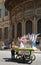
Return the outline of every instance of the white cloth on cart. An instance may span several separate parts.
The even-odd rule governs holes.
[[[21,42],[20,44],[20,48],[25,48],[24,44]]]

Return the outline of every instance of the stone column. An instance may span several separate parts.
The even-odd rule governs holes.
[[[24,36],[25,34],[25,21],[24,23]]]
[[[34,29],[33,27],[34,31],[32,32],[36,33],[37,31],[37,26],[36,17],[34,17],[33,25]]]
[[[25,35],[25,24],[23,20],[22,25],[22,36]]]
[[[36,24],[35,28],[35,32],[37,33],[37,19],[35,23],[36,23],[35,26]]]
[[[9,22],[10,20],[9,24],[10,26],[9,25],[10,29],[9,27],[10,35],[10,39],[12,39],[12,20],[11,11],[9,12],[10,14],[10,18]]]
[[[8,38],[10,41],[11,35],[11,29],[9,24],[8,31]]]
[[[17,36],[17,25],[15,21],[15,40]]]

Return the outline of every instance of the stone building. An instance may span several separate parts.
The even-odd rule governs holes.
[[[10,23],[9,13],[7,9],[6,9],[4,4],[4,0],[0,0],[0,44],[1,46],[1,42],[5,42],[4,43],[8,41],[10,38],[10,33],[9,30],[10,32],[10,27],[9,23]]]
[[[11,33],[11,37],[15,39],[18,37],[22,36],[29,33],[41,33],[41,0],[5,0],[5,7],[9,10],[10,14],[10,18],[11,22],[10,21]],[[40,35],[40,37],[41,37],[41,36]]]

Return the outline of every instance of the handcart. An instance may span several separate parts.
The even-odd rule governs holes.
[[[28,62],[26,63],[31,64],[34,59],[35,61],[36,57],[36,55],[35,57],[34,52],[36,49],[32,48],[21,48],[17,46],[13,47],[15,46],[12,46],[11,53],[11,57],[12,59],[16,59],[20,61],[21,62]]]

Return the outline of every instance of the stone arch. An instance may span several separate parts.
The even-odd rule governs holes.
[[[25,27],[26,33],[26,34],[30,33],[31,35],[32,31],[32,22],[33,21],[30,20],[26,21]]]
[[[17,25],[17,37],[21,37],[22,35],[22,25],[20,21]]]
[[[41,19],[39,19],[37,23],[37,32],[40,33],[41,33]]]

